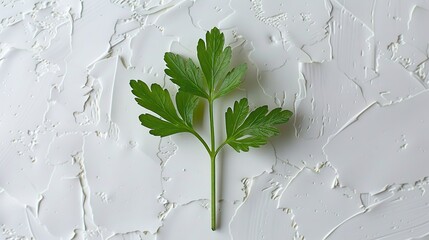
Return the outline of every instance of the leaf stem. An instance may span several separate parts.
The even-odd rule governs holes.
[[[216,150],[214,154],[215,156],[215,158],[220,151],[228,142],[227,140],[223,142]]]
[[[191,129],[189,129],[190,133],[194,135],[203,145],[209,154],[210,154],[211,150],[208,145],[201,136],[201,135],[198,134],[195,130]]]
[[[214,125],[213,108],[213,104],[214,100],[213,99],[209,99],[209,109],[210,121],[211,143],[211,149],[209,152],[210,156],[211,168],[211,228],[214,232],[216,229],[216,160],[215,162],[216,156],[216,147],[215,136]]]
[[[215,185],[216,177],[216,164],[215,160],[216,158],[212,153],[211,156],[211,200],[211,227],[212,231],[215,231],[216,229],[216,183]]]

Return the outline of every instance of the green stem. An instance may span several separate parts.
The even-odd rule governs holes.
[[[202,137],[195,131],[195,130],[191,129],[188,131],[195,136],[203,145],[209,154],[211,151],[209,147]]]
[[[211,158],[211,227],[212,231],[215,231],[216,229],[216,187],[215,183],[216,179],[215,162],[215,156],[212,155]]]
[[[227,140],[221,144],[217,149],[215,152],[215,154],[214,154],[216,158],[217,155],[224,146],[228,143]]]
[[[216,170],[215,172],[216,164],[215,160],[216,158],[216,151],[215,134],[214,127],[213,106],[213,100],[210,99],[209,102],[210,127],[211,137],[211,149],[210,154],[211,168],[211,228],[214,232],[216,229]]]

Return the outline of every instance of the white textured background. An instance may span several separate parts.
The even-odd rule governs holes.
[[[59,239],[120,240],[288,240],[429,239],[429,91],[429,59],[429,1],[421,0],[165,0],[0,0],[0,240],[55,240]],[[164,75],[163,52],[171,51],[195,58],[197,39],[215,25],[225,32],[228,44],[233,45],[234,63],[247,62],[249,69],[241,89],[216,106],[217,122],[221,123],[225,109],[237,98],[247,96],[253,106],[267,104],[271,107],[281,106],[294,112],[294,117],[266,147],[239,154],[228,148],[219,157],[219,230],[213,233],[209,227],[209,159],[203,148],[191,137],[185,134],[162,139],[152,136],[140,125],[137,117],[143,110],[134,102],[128,83],[132,78],[161,84],[174,91],[174,86]]]

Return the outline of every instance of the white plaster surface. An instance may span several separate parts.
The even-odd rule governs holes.
[[[429,240],[429,0],[193,0],[0,0],[0,240],[285,240],[376,240]],[[225,147],[218,159],[218,231],[212,232],[209,227],[210,215],[209,159],[203,147],[191,136],[185,134],[162,138],[152,136],[139,124],[138,115],[145,111],[135,103],[129,87],[129,79],[140,79],[150,83],[159,83],[174,92],[175,87],[164,74],[163,53],[171,51],[196,59],[196,42],[214,25],[222,30],[233,49],[233,64],[247,62],[248,70],[241,88],[216,105],[216,120],[222,130],[223,112],[236,98],[247,96],[252,106],[267,104],[271,107],[279,106],[294,111],[294,117],[267,146],[239,154]],[[202,115],[203,122],[198,127],[204,137],[208,137],[206,116]]]

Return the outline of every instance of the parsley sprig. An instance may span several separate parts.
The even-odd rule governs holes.
[[[225,43],[224,35],[216,27],[206,33],[206,41],[199,39],[197,47],[197,55],[200,67],[195,64],[191,59],[169,52],[165,53],[164,58],[166,65],[165,73],[170,77],[171,81],[179,87],[174,104],[170,94],[167,89],[163,89],[160,85],[156,84],[149,86],[141,80],[130,80],[130,86],[138,104],[157,115],[157,116],[147,113],[139,116],[142,125],[150,129],[149,133],[155,136],[163,137],[179,133],[189,133],[195,136],[202,144],[210,156],[211,168],[211,229],[216,230],[216,156],[225,145],[229,145],[238,152],[242,151],[247,152],[250,147],[259,147],[267,143],[268,138],[279,134],[278,125],[286,123],[292,115],[291,111],[276,108],[270,111],[266,105],[257,108],[251,111],[246,97],[234,102],[234,106],[228,108],[225,114],[226,138],[220,145],[216,147],[214,123],[214,104],[215,100],[235,90],[241,83],[247,69],[247,64],[242,64],[229,70],[232,54],[231,46],[224,47]],[[193,115],[198,103],[202,99],[208,101],[210,121],[210,146],[193,127]]]

